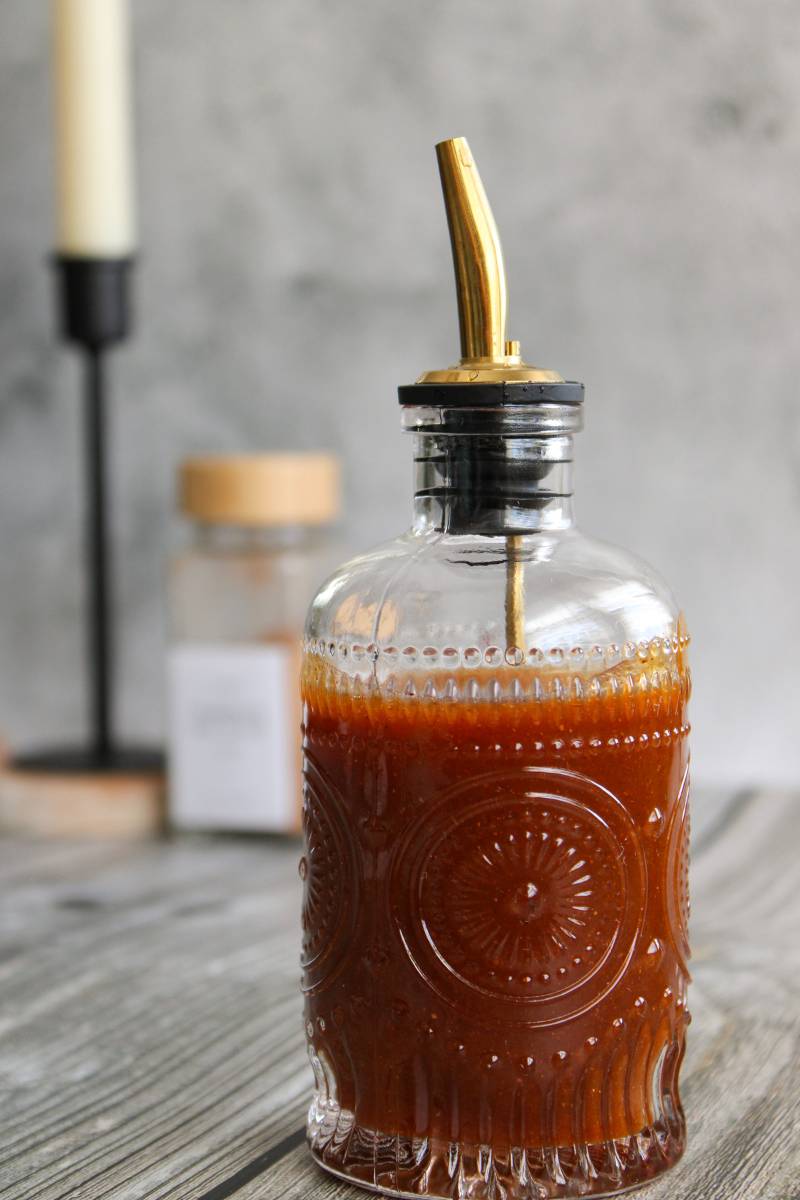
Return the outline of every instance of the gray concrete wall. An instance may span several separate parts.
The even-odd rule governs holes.
[[[800,577],[797,383],[800,376],[800,25],[790,0],[618,0],[612,4],[535,0],[361,0],[134,0],[141,244],[139,334],[116,360],[113,452],[122,672],[120,720],[131,735],[156,735],[161,727],[162,577],[170,532],[173,465],[187,451],[333,445],[347,460],[347,543],[362,547],[401,528],[409,510],[410,449],[399,433],[394,387],[457,354],[450,262],[432,147],[440,137],[469,136],[493,200],[510,270],[511,330],[530,357],[588,383],[587,428],[579,447],[578,512],[588,530],[636,548],[665,572],[683,602],[695,636],[695,775],[704,782],[797,781],[800,741],[795,731]],[[0,10],[0,728],[19,745],[81,729],[78,368],[54,342],[46,255],[52,240],[47,13],[43,2],[3,0]]]

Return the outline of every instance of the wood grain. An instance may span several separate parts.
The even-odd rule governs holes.
[[[195,838],[146,845],[70,843],[7,838],[0,841],[0,1192],[1,1200],[136,1200],[278,1200],[329,1200],[362,1194],[321,1174],[308,1159],[301,1135],[311,1078],[304,1051],[297,965],[299,891],[296,842]],[[683,1086],[692,1140],[683,1164],[642,1193],[654,1200],[791,1200],[800,1196],[800,1091],[800,907],[796,877],[800,806],[797,795],[701,797],[695,801],[692,1026]]]

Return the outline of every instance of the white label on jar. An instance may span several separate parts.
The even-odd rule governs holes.
[[[171,819],[177,827],[258,831],[286,831],[296,828],[298,778],[294,759],[298,756],[299,731],[294,728],[296,708],[291,701],[297,682],[292,675],[293,655],[285,646],[220,645],[183,643],[173,647],[169,654],[170,766],[169,798]]]

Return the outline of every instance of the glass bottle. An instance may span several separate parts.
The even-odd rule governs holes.
[[[316,1082],[307,1125],[312,1153],[328,1171],[389,1194],[512,1199],[612,1194],[655,1176],[680,1157],[686,1132],[677,1084],[687,1023],[688,677],[685,627],[670,590],[636,557],[579,532],[572,513],[573,436],[581,428],[583,388],[522,362],[516,344],[504,342],[504,278],[496,231],[466,143],[461,138],[438,146],[459,288],[463,362],[400,390],[404,426],[414,437],[414,521],[408,533],[343,566],[318,592],[307,621],[303,669],[304,731],[303,981],[308,1048]]]
[[[300,824],[299,783],[300,763],[298,665],[304,616],[314,590],[333,566],[329,529],[338,512],[338,463],[331,455],[274,453],[193,458],[181,464],[179,485],[181,509],[192,522],[190,539],[170,565],[170,644],[168,664],[169,722],[169,812],[171,824],[178,828],[282,833],[297,832]]]

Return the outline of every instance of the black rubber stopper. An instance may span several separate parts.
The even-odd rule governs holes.
[[[560,405],[580,405],[584,398],[584,387],[582,383],[569,381],[555,383],[513,382],[485,383],[452,383],[448,384],[428,383],[405,385],[398,388],[399,403],[406,406],[459,407],[497,407],[519,405],[549,404]]]

